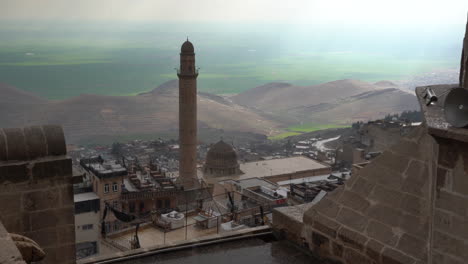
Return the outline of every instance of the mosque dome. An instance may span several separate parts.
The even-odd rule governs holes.
[[[223,176],[240,174],[239,165],[237,158],[237,155],[232,146],[228,144],[221,140],[212,146],[209,150],[207,154],[205,163],[204,168],[204,173],[208,175]]]
[[[192,43],[187,39],[187,41],[184,42],[181,47],[181,53],[194,53],[194,47]]]

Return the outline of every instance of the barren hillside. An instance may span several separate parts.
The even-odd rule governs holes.
[[[151,92],[133,96],[110,96],[84,95],[61,101],[48,101],[30,95],[8,86],[0,86],[0,95],[8,94],[8,97],[0,96],[0,104],[2,108],[0,120],[3,127],[12,127],[37,124],[59,124],[63,126],[69,142],[75,142],[83,138],[88,138],[94,135],[105,135],[146,134],[171,131],[177,138],[178,116],[178,81],[171,81],[163,84]],[[208,128],[222,129],[227,131],[250,132],[267,135],[277,132],[278,123],[268,120],[256,113],[238,105],[226,104],[209,96],[198,95],[198,121],[201,128]],[[15,113],[6,115],[2,113]]]
[[[399,90],[392,82],[384,81],[373,84],[355,80],[340,80],[311,86],[295,86],[284,83],[272,83],[257,87],[232,97],[233,102],[253,109],[262,111],[274,116],[278,116],[278,120],[289,120],[293,122],[309,122],[331,124],[349,124],[354,121],[380,118],[389,113],[395,113],[407,110],[415,110],[419,109],[416,97],[412,94]]]

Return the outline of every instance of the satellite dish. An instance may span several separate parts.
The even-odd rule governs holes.
[[[468,126],[468,90],[463,88],[454,88],[448,93],[445,100],[444,107],[445,118],[447,122],[451,125],[455,127],[462,128]]]

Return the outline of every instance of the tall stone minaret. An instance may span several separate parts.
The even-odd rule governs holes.
[[[183,184],[184,188],[188,189],[196,187],[197,172],[196,168],[197,154],[197,80],[198,72],[195,66],[195,56],[193,44],[187,40],[181,47],[180,60],[180,69],[178,69],[179,87],[179,142],[180,146],[179,171],[179,182]]]

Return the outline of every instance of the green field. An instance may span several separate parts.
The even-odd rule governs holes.
[[[328,124],[302,124],[304,125],[301,125],[291,126],[286,129],[293,132],[299,132],[306,133],[321,130],[335,128],[342,128],[349,127],[344,125]]]
[[[381,80],[398,80],[437,69],[456,68],[459,62],[458,55],[450,45],[449,51],[430,53],[437,45],[421,53],[417,43],[402,39],[397,41],[389,37],[388,43],[371,35],[366,39],[359,35],[341,35],[318,28],[315,35],[309,30],[295,35],[286,31],[290,28],[283,28],[287,33],[278,33],[274,27],[262,33],[245,31],[235,28],[214,28],[206,26],[186,31],[182,26],[174,28],[174,33],[163,27],[147,25],[143,27],[129,26],[118,29],[112,28],[102,31],[92,28],[45,27],[32,28],[0,24],[0,83],[6,83],[51,99],[60,99],[85,94],[128,95],[148,91],[169,80],[176,79],[175,68],[179,63],[179,48],[188,33],[195,45],[197,64],[200,68],[199,90],[214,93],[238,93],[267,82],[284,81],[299,85],[308,85],[349,78],[373,82]]]
[[[303,133],[293,132],[285,132],[274,136],[268,137],[268,139],[273,140],[280,140],[288,137],[302,134]]]
[[[349,127],[344,125],[328,124],[303,124],[299,125],[291,126],[285,129],[289,131],[273,136],[269,137],[270,140],[278,140],[283,139],[288,137],[316,131],[334,128],[342,128]]]

